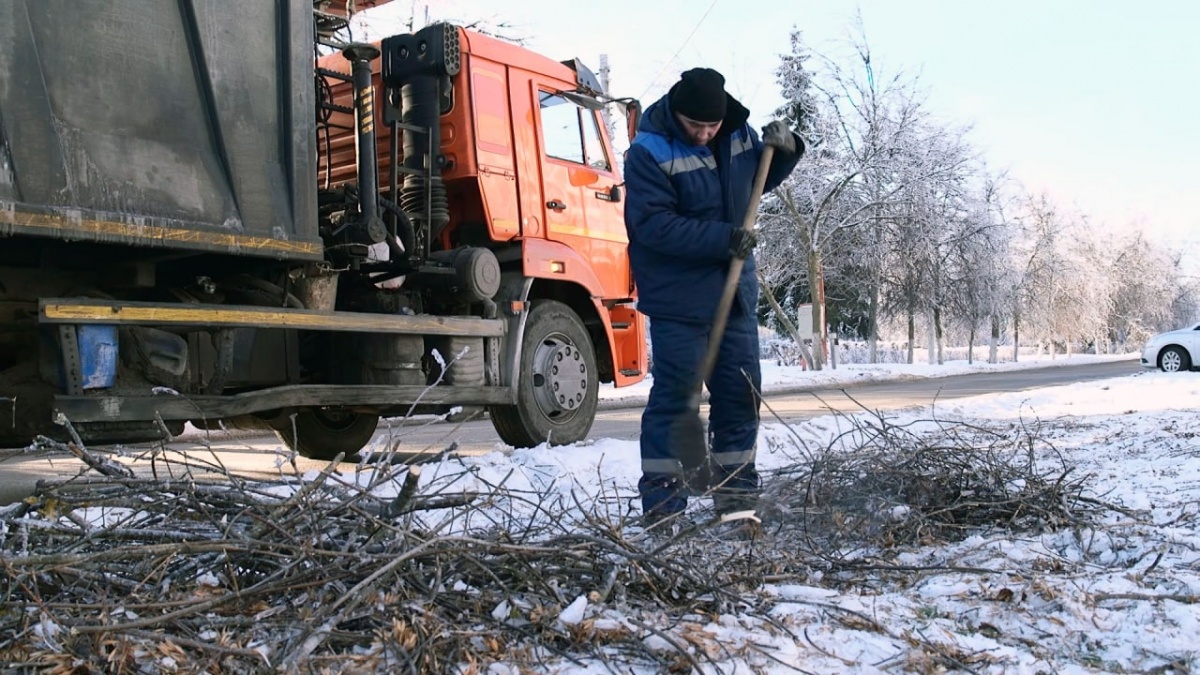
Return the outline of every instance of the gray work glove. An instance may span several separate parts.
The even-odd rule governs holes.
[[[739,227],[732,231],[730,239],[730,253],[732,258],[746,259],[753,250],[757,243],[757,237],[756,232]]]
[[[769,123],[763,129],[762,139],[765,145],[776,147],[777,150],[790,155],[795,154],[796,148],[795,137],[785,122],[778,120]]]

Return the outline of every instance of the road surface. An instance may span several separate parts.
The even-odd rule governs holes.
[[[843,389],[823,387],[768,394],[763,417],[792,423],[837,411],[850,413],[865,408],[871,410],[894,410],[984,394],[1012,392],[1107,378],[1129,376],[1142,370],[1136,359],[1066,366],[859,384]],[[465,454],[481,454],[504,448],[488,420],[471,421],[460,424],[419,420],[385,421],[376,437],[377,444],[390,437],[407,462],[434,458],[446,451]],[[281,470],[289,473],[294,470],[279,452],[281,445],[273,436],[213,436],[208,439],[194,437],[177,439],[168,446],[174,451],[210,461],[215,457],[231,472],[249,476],[278,477]],[[29,495],[39,479],[66,478],[78,474],[80,463],[70,456],[25,456],[17,454],[0,461],[0,504],[6,504]],[[639,436],[641,408],[600,409],[589,437],[634,440]],[[127,456],[149,450],[146,446],[129,447],[122,461],[131,462],[139,472],[149,472],[149,462]],[[300,458],[295,460],[295,469],[305,471],[322,469],[328,463]],[[1180,377],[1194,376],[1183,372]]]

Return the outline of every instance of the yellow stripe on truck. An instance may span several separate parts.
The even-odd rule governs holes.
[[[627,234],[623,232],[617,233],[607,232],[596,229],[560,224],[548,224],[548,233],[566,234],[594,239],[615,242],[624,244],[628,243]]]
[[[85,218],[67,217],[61,214],[49,213],[32,213],[24,211],[0,209],[0,224],[7,224],[14,227],[59,232],[74,239],[79,239],[81,234],[103,237],[123,237],[163,243],[175,242],[182,243],[192,242],[231,249],[299,254],[310,256],[321,256],[323,248],[321,242],[309,242],[194,229],[172,228],[161,226]]]
[[[310,310],[266,308],[238,306],[186,306],[100,301],[77,301],[66,299],[45,299],[40,302],[40,322],[51,324],[102,324],[195,326],[208,327],[255,327],[364,332],[404,333],[434,335],[456,335],[482,337],[498,337],[504,335],[504,322],[497,319],[425,315],[393,315],[347,312],[321,312]]]

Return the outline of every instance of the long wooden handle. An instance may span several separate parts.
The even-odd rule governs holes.
[[[731,262],[725,285],[716,312],[705,356],[698,374],[698,383],[694,393],[698,394],[714,368],[721,340],[727,324],[730,311],[736,294],[741,272],[745,263],[745,259],[735,257]],[[763,149],[755,176],[749,203],[741,225],[744,230],[753,230],[760,201],[763,193],[768,172],[775,150],[774,146],[766,145]]]

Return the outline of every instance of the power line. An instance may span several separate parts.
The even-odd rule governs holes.
[[[684,41],[663,67],[650,81],[647,87],[638,98],[644,98],[654,84],[658,79],[675,60],[686,46],[689,44],[699,28],[716,5],[718,0],[712,0],[705,12],[700,18]]]

